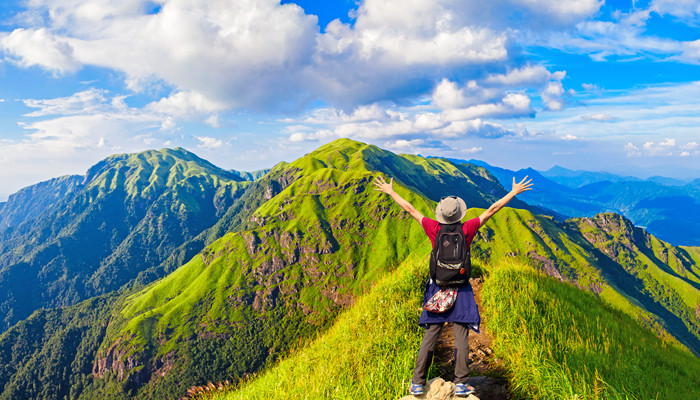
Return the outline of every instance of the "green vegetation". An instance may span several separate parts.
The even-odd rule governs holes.
[[[504,359],[506,368],[510,371],[512,388],[517,393],[527,398],[542,399],[565,398],[590,399],[697,399],[700,395],[700,360],[681,347],[661,340],[622,312],[606,305],[593,295],[539,273],[515,261],[492,268],[483,288],[482,297],[489,322],[489,331],[495,335],[496,354]]]
[[[403,163],[402,157],[354,142],[349,145],[340,142],[325,146],[303,158],[269,173],[268,177],[283,176],[288,184],[255,211],[250,218],[255,224],[251,228],[229,233],[213,243],[197,256],[169,275],[129,297],[111,323],[97,357],[107,360],[110,354],[119,353],[97,373],[109,382],[106,390],[110,390],[122,380],[143,381],[169,360],[173,360],[168,376],[140,389],[139,395],[161,398],[183,393],[181,388],[200,384],[206,380],[238,379],[244,375],[258,371],[288,351],[291,342],[324,329],[335,319],[338,311],[346,307],[426,241],[422,228],[391,204],[391,200],[371,190],[372,173],[364,168],[367,151],[388,159],[388,165]],[[432,204],[420,195],[408,191],[397,182],[397,190],[428,213]],[[127,376],[114,376],[132,355],[143,368],[129,368]],[[436,178],[419,168],[417,177],[429,181]],[[218,365],[207,375],[202,375],[204,359],[207,365]],[[471,176],[465,173],[461,179],[469,183]]]
[[[55,352],[64,332],[44,325],[41,311],[0,336],[0,355],[8,364],[0,375],[0,388],[11,382],[23,382],[24,397],[40,398],[68,386],[71,398],[175,398],[183,395],[188,387],[226,380],[236,384],[247,376],[270,370],[295,347],[301,349],[307,338],[316,337],[322,342],[328,328],[339,337],[353,321],[371,310],[376,301],[389,301],[391,289],[406,295],[385,322],[406,335],[395,340],[411,341],[417,331],[406,312],[420,302],[421,284],[408,293],[429,250],[423,230],[388,198],[373,190],[371,180],[379,173],[394,177],[395,189],[427,216],[432,216],[436,200],[446,193],[461,195],[471,207],[485,207],[507,193],[484,168],[394,153],[350,140],[337,140],[289,164],[281,163],[255,182],[240,182],[183,149],[114,156],[89,170],[87,189],[63,201],[59,212],[30,232],[39,240],[22,248],[18,243],[30,237],[18,235],[0,243],[0,259],[32,249],[10,275],[0,275],[0,289],[9,282],[34,282],[39,275],[52,281],[36,285],[47,297],[71,304],[94,292],[122,288],[101,307],[99,317],[78,313],[66,326],[100,326],[72,338],[72,353],[41,371],[38,363],[28,363],[26,374],[17,363]],[[481,230],[472,247],[477,265],[500,265],[515,260],[592,292],[632,316],[669,342],[669,331],[686,346],[695,350],[692,307],[700,254],[697,248],[677,248],[635,231],[628,220],[606,214],[596,219],[578,219],[559,224],[551,217],[533,214],[523,203],[512,202],[523,209],[504,209]],[[379,386],[377,371],[401,371],[408,356],[399,355],[387,364],[362,364],[343,386],[362,376]],[[369,354],[399,343],[376,335],[367,344]],[[67,316],[89,303],[52,311]],[[393,382],[381,390],[399,394],[402,382]],[[477,217],[484,210],[471,208],[466,218]],[[343,310],[363,303],[365,312]],[[17,314],[8,313],[8,318],[20,318],[17,308],[8,307]],[[356,362],[349,358],[338,361],[351,366]],[[320,349],[307,357],[323,357]]]
[[[111,156],[91,168],[78,186],[76,177],[61,178],[28,188],[19,193],[25,204],[34,204],[27,210],[12,209],[26,217],[27,221],[0,234],[0,288],[1,332],[41,308],[72,305],[93,296],[105,294],[131,284],[142,271],[159,265],[176,249],[216,223],[243,192],[249,182],[237,182],[241,179],[182,149],[166,150]],[[156,273],[147,277],[153,280],[161,276]]]
[[[359,298],[351,308],[340,315],[332,327],[308,342],[300,341],[299,348],[288,357],[265,372],[242,384],[240,390],[211,397],[214,399],[395,399],[404,395],[410,378],[416,353],[422,338],[422,330],[417,324],[422,302],[422,286],[426,280],[425,258],[421,256],[411,256],[394,271],[376,282],[371,292]],[[438,373],[433,370],[430,375]]]
[[[29,399],[48,399],[75,398],[93,381],[91,377],[95,354],[104,336],[106,327],[109,321],[112,305],[117,298],[115,294],[91,299],[73,307],[50,310],[38,310],[28,319],[20,322],[9,331],[0,336],[0,387],[4,388],[0,396],[0,400]]]
[[[700,392],[700,361],[680,346],[660,339],[623,313],[608,306],[594,295],[547,276],[518,261],[486,266],[487,276],[482,294],[484,303],[482,311],[488,318],[489,324],[486,328],[495,335],[496,356],[503,358],[511,380],[511,390],[524,398],[545,399],[561,398],[592,399],[643,399],[652,398],[695,399]],[[405,395],[423,330],[416,326],[422,299],[421,288],[425,278],[425,259],[418,255],[410,257],[393,273],[378,281],[370,293],[362,297],[348,310],[340,315],[332,327],[307,343],[301,343],[290,355],[261,374],[252,377],[237,388],[203,394],[199,398],[215,400],[262,399],[394,399]],[[430,376],[440,373],[432,369]]]

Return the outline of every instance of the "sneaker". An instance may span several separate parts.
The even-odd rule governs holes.
[[[409,392],[411,395],[418,396],[423,394],[423,385],[421,384],[417,384],[411,383],[410,387]]]
[[[475,392],[475,389],[471,385],[463,383],[458,383],[456,384],[455,385],[455,395],[463,397],[473,393]]]

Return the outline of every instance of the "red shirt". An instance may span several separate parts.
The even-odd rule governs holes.
[[[469,247],[480,226],[480,219],[477,217],[472,219],[465,221],[463,225],[463,229],[466,239],[467,244]],[[430,218],[424,217],[422,220],[422,225],[431,242],[431,246],[434,247],[434,241],[439,231],[440,227],[440,223]]]

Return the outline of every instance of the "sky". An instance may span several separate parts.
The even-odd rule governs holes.
[[[622,1],[574,0],[366,0],[362,1],[196,0],[4,0],[0,5],[0,201],[20,188],[63,174],[81,174],[107,155],[181,146],[223,168],[252,171],[297,158],[341,136],[376,145],[394,152],[479,160],[507,169],[564,167],[641,176],[662,175],[685,179],[700,178],[700,1],[680,0]]]

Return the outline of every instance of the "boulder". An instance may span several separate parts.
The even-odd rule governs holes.
[[[479,400],[479,398],[472,394],[466,397],[458,397],[454,395],[455,391],[455,385],[451,382],[447,382],[440,377],[429,380],[424,388],[424,394],[420,396],[409,395],[401,398],[398,400]]]

